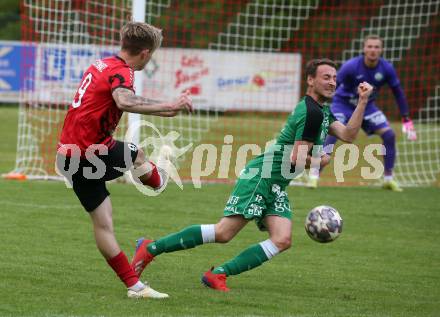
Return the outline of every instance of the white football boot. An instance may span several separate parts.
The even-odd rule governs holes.
[[[129,298],[133,298],[137,299],[144,298],[162,299],[170,297],[169,296],[169,295],[165,293],[161,293],[151,288],[148,284],[144,282],[145,286],[145,288],[139,291],[130,290],[130,288],[127,292],[128,299]]]

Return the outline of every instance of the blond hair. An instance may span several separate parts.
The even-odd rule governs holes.
[[[371,35],[367,35],[364,39],[363,42],[364,46],[365,44],[368,40],[379,40],[383,46],[383,40],[379,35],[373,34],[369,34]]]
[[[163,39],[162,30],[155,27],[147,23],[137,22],[129,22],[122,27],[120,32],[121,44],[121,49],[128,52],[131,55],[138,55],[142,51],[146,49],[153,52],[160,47]]]

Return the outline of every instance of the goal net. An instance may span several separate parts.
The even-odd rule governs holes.
[[[361,2],[339,1],[208,0],[196,1],[150,0],[145,2],[145,21],[164,29],[164,43],[143,72],[142,94],[151,98],[170,99],[187,89],[191,90],[196,113],[179,115],[173,118],[141,116],[151,124],[140,128],[140,143],[154,133],[170,137],[177,149],[192,147],[178,158],[179,177],[189,180],[192,176],[194,164],[201,165],[198,171],[202,181],[233,181],[245,161],[264,150],[267,142],[276,137],[288,115],[305,91],[305,82],[302,75],[305,63],[312,58],[325,57],[342,62],[361,53],[363,36],[375,33],[384,39],[384,57],[393,62],[401,81],[418,134],[417,142],[407,141],[400,132],[400,117],[393,96],[385,86],[381,91],[377,103],[387,116],[398,136],[398,153],[395,175],[404,186],[427,185],[438,181],[440,168],[439,83],[439,1],[422,0],[417,2],[406,0]],[[20,97],[17,155],[15,172],[30,177],[50,178],[55,176],[54,159],[57,142],[64,117],[85,68],[96,59],[117,53],[120,28],[132,15],[132,0],[70,1],[25,0],[22,5],[23,27],[22,74],[23,90]],[[360,167],[369,165],[361,159],[358,165],[346,174],[346,185],[361,184]],[[331,165],[322,173],[323,184],[337,184]],[[368,142],[380,143],[380,138],[366,140],[362,135],[357,142],[361,149]],[[123,139],[128,121],[123,117],[117,136]],[[152,144],[145,144],[147,154]],[[209,156],[213,164],[206,163]]]

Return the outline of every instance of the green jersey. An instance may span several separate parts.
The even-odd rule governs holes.
[[[295,141],[301,140],[310,142],[322,146],[328,133],[329,126],[336,120],[327,104],[321,105],[315,101],[312,97],[306,95],[298,104],[289,116],[285,125],[276,140],[275,144],[269,147],[266,152],[256,157],[248,163],[242,177],[247,178],[257,171],[259,171],[256,175],[266,178],[272,179],[277,183],[284,186],[288,184],[292,178],[291,166],[290,159],[291,150]]]
[[[335,118],[331,113],[328,105],[321,105],[309,96],[305,96],[298,104],[295,109],[289,116],[285,125],[277,139],[275,144],[268,148],[264,154],[258,156],[249,162],[235,185],[224,210],[224,217],[240,215],[249,220],[254,219],[261,230],[266,230],[264,219],[268,216],[277,216],[292,219],[291,207],[285,188],[292,178],[290,155],[295,141],[301,140],[311,142],[315,145],[322,146],[327,135],[330,124],[334,122]]]

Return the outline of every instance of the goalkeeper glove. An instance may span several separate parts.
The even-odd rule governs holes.
[[[407,135],[408,140],[414,141],[417,140],[417,136],[412,120],[407,116],[406,116],[402,118],[402,132]]]

